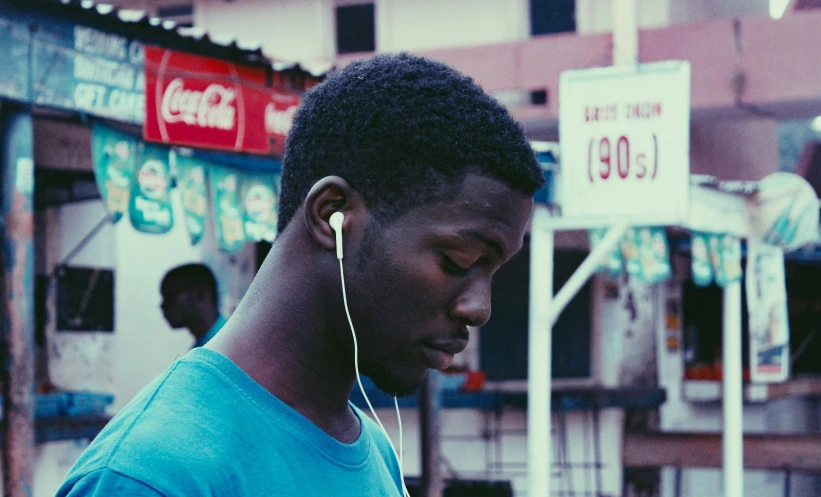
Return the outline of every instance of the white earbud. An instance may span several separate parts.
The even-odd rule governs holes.
[[[335,231],[336,237],[336,242],[337,258],[342,261],[343,257],[342,229],[344,218],[344,214],[338,211],[333,213],[329,220],[330,227]]]

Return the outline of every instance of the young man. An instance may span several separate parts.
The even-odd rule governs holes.
[[[358,368],[380,388],[398,396],[416,391],[429,368],[445,369],[468,341],[468,327],[481,326],[490,316],[491,275],[520,249],[532,208],[532,195],[543,183],[542,173],[523,131],[498,104],[469,79],[442,64],[406,54],[377,56],[335,72],[305,96],[287,142],[282,179],[279,236],[246,296],[223,330],[205,347],[193,350],[142,392],[101,433],[71,471],[57,496],[245,496],[249,497],[398,496],[402,494],[397,459],[376,424],[347,401],[356,380],[352,331],[346,316],[332,215],[340,212],[348,309],[358,342]]]
[[[224,325],[226,321],[219,311],[217,282],[211,270],[203,264],[186,264],[175,268],[166,273],[161,284],[160,291],[163,299],[161,307],[164,316],[169,325],[174,329],[187,328],[195,340],[193,347],[200,347],[209,342]]]

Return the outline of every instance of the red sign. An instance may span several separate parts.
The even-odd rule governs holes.
[[[284,152],[285,140],[290,129],[294,115],[300,103],[300,97],[296,94],[272,89],[269,100],[265,108],[265,130],[271,139],[273,153],[281,156]]]
[[[271,90],[266,87],[265,69],[242,66],[229,62],[148,46],[145,51],[146,114],[144,128],[144,138],[148,141],[187,146],[269,154],[270,146],[264,123],[266,106]]]

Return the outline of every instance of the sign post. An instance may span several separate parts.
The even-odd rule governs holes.
[[[682,223],[687,215],[689,199],[689,149],[690,67],[688,62],[666,62],[628,67],[614,67],[565,72],[561,75],[559,101],[561,150],[557,197],[563,215],[552,218],[544,207],[537,207],[532,220],[530,296],[528,406],[528,463],[529,495],[549,496],[552,473],[550,458],[552,328],[558,316],[605,256],[618,242],[629,225],[659,226]],[[608,226],[610,231],[557,295],[553,296],[553,232],[562,229],[588,229]]]

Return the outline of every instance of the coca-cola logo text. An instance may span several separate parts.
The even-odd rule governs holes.
[[[297,109],[297,106],[290,106],[286,109],[282,110],[277,108],[275,104],[272,102],[267,105],[265,113],[265,128],[267,133],[273,135],[279,135],[286,136],[290,130],[293,120],[294,115]]]
[[[215,83],[210,85],[203,91],[185,89],[183,78],[175,78],[168,86],[163,93],[161,108],[161,119],[167,123],[175,123],[182,122],[188,125],[223,130],[233,130],[236,126],[236,91]]]

